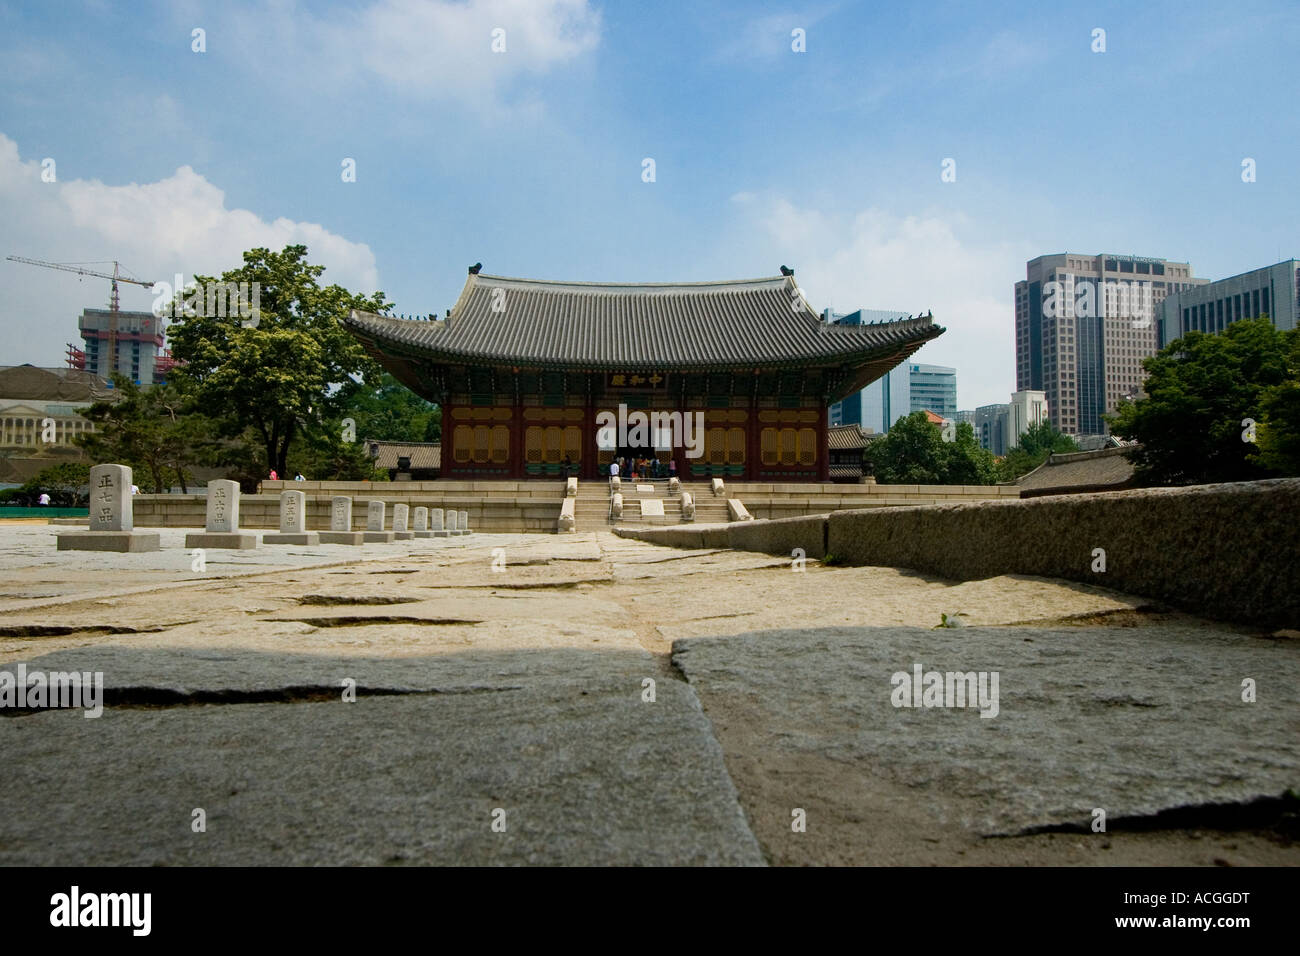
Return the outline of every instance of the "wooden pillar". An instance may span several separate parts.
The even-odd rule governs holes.
[[[509,463],[509,475],[516,480],[525,477],[524,464],[525,447],[524,434],[523,405],[517,400],[512,407],[512,414],[510,432]]]
[[[829,480],[829,455],[828,424],[829,406],[823,401],[819,408],[818,427],[819,431],[818,442],[818,462],[817,469],[819,480],[825,482]]]
[[[760,481],[761,455],[761,436],[757,398],[752,396],[746,424],[747,443],[746,454],[746,465],[745,472],[747,481]]]
[[[596,408],[588,388],[587,400],[583,408],[582,437],[582,459],[579,470],[580,480],[599,480],[598,470],[599,466],[596,421]]]
[[[440,473],[443,477],[456,478],[459,465],[455,459],[455,424],[457,420],[458,406],[445,406],[443,416],[442,440]]]

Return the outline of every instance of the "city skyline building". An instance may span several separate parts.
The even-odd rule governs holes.
[[[956,368],[920,363],[905,363],[894,368],[861,390],[832,405],[827,419],[832,426],[854,424],[878,434],[886,433],[898,419],[918,410],[931,411],[943,418],[955,420],[957,415]],[[837,313],[827,308],[823,313],[823,319],[832,324],[856,326],[898,321],[909,317],[902,311],[871,309],[859,309],[849,313]]]
[[[1158,316],[1159,346],[1163,347],[1190,331],[1212,333],[1221,332],[1234,321],[1268,314],[1275,328],[1284,331],[1295,328],[1300,317],[1300,261],[1293,258],[1223,279],[1212,281],[1170,294],[1161,304]]]
[[[1026,277],[1014,285],[1014,305],[1017,391],[1043,391],[1052,424],[1065,433],[1078,436],[1108,433],[1102,415],[1113,410],[1120,399],[1138,393],[1143,377],[1141,362],[1158,350],[1157,311],[1168,296],[1208,282],[1193,275],[1190,263],[1120,254],[1066,253],[1039,256],[1026,262]]]

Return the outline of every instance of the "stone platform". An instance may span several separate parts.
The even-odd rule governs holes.
[[[258,548],[258,535],[254,533],[236,532],[196,532],[187,534],[185,538],[185,548],[193,548],[239,550],[246,550]]]
[[[321,543],[320,533],[315,532],[297,533],[286,532],[278,533],[270,532],[262,535],[262,544],[313,546]]]
[[[148,552],[160,550],[160,534],[155,532],[81,531],[57,533],[57,551],[73,550],[100,551],[126,553]]]

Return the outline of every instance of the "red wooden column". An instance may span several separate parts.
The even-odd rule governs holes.
[[[446,478],[456,478],[457,464],[455,460],[455,445],[454,440],[457,406],[452,405],[443,408],[443,419],[440,476]]]
[[[752,481],[760,481],[759,471],[761,467],[761,431],[759,419],[759,409],[755,400],[751,399],[746,425],[747,438],[745,479]]]
[[[820,405],[818,424],[819,431],[818,444],[818,472],[819,480],[823,482],[829,481],[829,458],[828,419],[829,407],[824,403]]]
[[[596,417],[596,410],[588,388],[588,398],[583,408],[582,437],[582,460],[580,464],[579,475],[582,480],[598,480],[598,455]]]
[[[525,478],[524,463],[525,448],[524,441],[524,434],[523,405],[517,402],[512,407],[512,413],[510,431],[509,466],[509,473],[512,478],[519,479]]]

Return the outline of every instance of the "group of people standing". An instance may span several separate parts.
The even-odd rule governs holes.
[[[630,480],[659,479],[676,477],[677,472],[675,459],[665,463],[656,458],[619,456],[610,466],[609,472],[611,477],[622,476]]]

